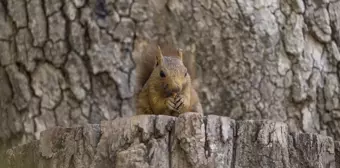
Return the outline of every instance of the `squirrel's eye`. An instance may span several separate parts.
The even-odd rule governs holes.
[[[166,77],[165,73],[162,71],[160,71],[160,75],[162,78]]]
[[[184,76],[186,77],[187,75],[187,71]]]

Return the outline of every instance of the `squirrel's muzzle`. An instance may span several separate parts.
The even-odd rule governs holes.
[[[178,87],[176,87],[174,88],[169,89],[167,87],[165,90],[166,97],[170,97],[180,92],[180,88]]]

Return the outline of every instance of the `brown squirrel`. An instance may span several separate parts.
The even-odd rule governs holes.
[[[136,63],[136,73],[137,91],[135,96],[136,98],[136,105],[137,115],[142,114],[147,114],[166,115],[177,116],[181,113],[190,112],[197,112],[203,115],[203,110],[196,90],[198,87],[196,80],[196,71],[193,56],[189,54],[183,56],[183,51],[174,47],[168,43],[162,47],[154,43],[150,43],[146,48],[139,58],[135,59]]]

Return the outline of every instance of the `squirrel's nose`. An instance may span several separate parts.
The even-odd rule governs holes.
[[[179,92],[180,92],[180,88],[179,87],[175,87],[177,88],[168,89],[166,93],[167,95],[167,97],[173,96],[175,94]]]
[[[173,94],[178,93],[180,91],[179,87],[175,87],[177,88],[173,88],[171,91]]]

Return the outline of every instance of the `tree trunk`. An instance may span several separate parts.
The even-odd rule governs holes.
[[[139,55],[146,40],[167,41],[173,39],[182,49],[195,51],[198,63],[202,70],[200,95],[205,113],[227,116],[237,120],[256,119],[268,119],[285,122],[290,132],[318,133],[340,140],[340,90],[339,86],[340,76],[340,0],[317,1],[307,0],[270,0],[262,1],[248,0],[190,1],[168,0],[71,0],[67,1],[57,0],[0,0],[0,148],[0,152],[9,147],[39,139],[40,133],[48,128],[59,126],[67,127],[83,124],[97,124],[101,121],[134,115],[134,107],[132,99],[134,88],[134,63],[133,58]],[[307,134],[294,137],[300,139],[309,138],[317,141],[317,137]],[[184,154],[176,150],[170,158],[180,158]],[[252,149],[238,156],[247,157],[257,150]],[[147,145],[130,148],[143,152]],[[187,163],[180,164],[190,164],[196,161],[194,157]],[[255,159],[250,163],[263,164]],[[118,157],[124,157],[127,153],[119,153]],[[287,160],[283,159],[280,164],[285,165]],[[250,123],[245,122],[244,128]],[[116,162],[122,165],[126,162]]]
[[[104,121],[99,125],[88,125],[71,128],[53,128],[42,132],[40,140],[14,148],[8,151],[9,168],[46,167],[66,167],[79,168],[83,167],[94,168],[201,168],[244,168],[249,167],[274,168],[315,168],[324,167],[335,168],[335,155],[339,154],[335,148],[332,138],[320,135],[300,133],[288,134],[288,125],[281,122],[248,120],[244,121],[236,121],[226,117],[210,115],[204,118],[196,113],[187,113],[176,118],[165,116],[137,116],[118,119],[114,121]]]

